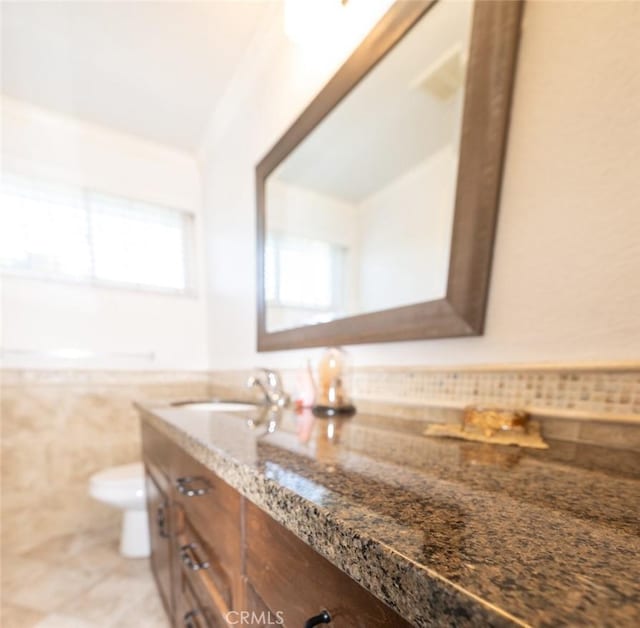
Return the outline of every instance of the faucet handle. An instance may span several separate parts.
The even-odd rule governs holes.
[[[268,384],[273,390],[282,391],[282,380],[281,376],[278,371],[270,369],[263,369],[267,377]]]
[[[253,387],[259,388],[265,397],[268,398],[268,391],[265,385],[262,381],[261,378],[255,375],[251,375],[248,379],[246,384],[247,388],[255,388]]]
[[[258,383],[258,379],[255,375],[251,375],[247,380],[246,387],[250,388],[257,385]]]
[[[282,390],[282,379],[277,370],[261,367],[254,370],[256,372],[249,378],[248,383],[249,386],[255,385],[259,382],[273,390]],[[263,376],[263,381],[261,381],[261,376]]]
[[[247,382],[248,387],[259,387],[265,396],[265,401],[270,404],[283,407],[289,403],[290,397],[283,391],[282,379],[278,371],[265,368],[256,369],[256,373],[250,377]]]

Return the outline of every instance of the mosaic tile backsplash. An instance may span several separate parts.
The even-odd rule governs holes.
[[[363,367],[353,369],[349,377],[350,391],[356,401],[393,406],[416,406],[461,409],[468,405],[489,405],[528,410],[532,415],[606,421],[640,422],[640,364],[613,366],[602,368],[570,368],[530,367],[497,369],[485,368],[462,368],[454,370],[435,370],[431,368],[399,368]],[[216,371],[212,375],[214,385],[240,390],[251,371]],[[282,371],[286,387],[295,395],[298,387],[297,371]]]
[[[522,408],[535,415],[570,416],[623,420],[637,418],[640,422],[640,369],[624,371],[558,371],[540,370],[518,371],[479,371],[437,372],[421,370],[405,371],[372,369],[355,372],[352,380],[354,396],[362,399],[417,404],[441,405],[462,408],[467,405],[496,405],[511,408]]]

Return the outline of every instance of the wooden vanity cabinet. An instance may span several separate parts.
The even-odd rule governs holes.
[[[308,618],[326,609],[331,617],[331,626],[366,628],[400,628],[411,626],[397,614],[293,534],[248,500],[245,505],[246,535],[245,560],[247,585],[274,617],[277,611],[284,611],[285,626],[297,628],[303,626]]]
[[[229,611],[242,607],[242,582],[241,497],[239,493],[182,450],[177,447],[172,456],[174,480],[174,493],[176,568],[186,575],[208,619],[207,625],[226,625],[224,618]],[[179,624],[185,618],[180,615],[177,619]]]
[[[190,584],[186,574],[182,573],[176,583],[176,611],[174,621],[174,625],[186,628],[207,628],[211,625],[211,620],[207,616]]]
[[[150,425],[143,422],[143,452],[146,469],[152,556],[151,565],[162,599],[173,626],[177,628],[213,628],[240,625],[259,627],[272,625],[301,628],[308,619],[326,609],[331,617],[330,626],[349,628],[402,628],[410,625],[392,610],[286,529]]]
[[[167,470],[156,464],[156,456],[152,455],[152,451],[157,455],[157,451],[154,444],[156,435],[145,429],[143,451],[145,467],[145,484],[147,507],[149,518],[149,528],[151,552],[150,562],[152,570],[162,602],[168,615],[172,617],[174,610],[173,590],[172,541],[171,485]]]
[[[162,600],[166,610],[170,616],[173,612],[171,555],[169,499],[166,488],[163,490],[161,481],[157,471],[149,463],[146,467],[145,485],[147,498],[147,507],[150,519],[151,565]]]

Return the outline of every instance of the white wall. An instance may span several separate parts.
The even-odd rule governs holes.
[[[559,362],[637,359],[640,354],[640,206],[637,187],[640,168],[640,3],[530,2],[526,4],[485,332],[483,337],[355,346],[351,350],[355,364],[439,364],[554,361]],[[299,365],[310,351],[255,354],[255,237],[254,166],[336,68],[303,67],[300,55],[274,30],[251,64],[246,64],[218,111],[204,157],[207,242],[210,246],[209,296],[211,305],[210,355],[213,368]]]
[[[357,213],[354,205],[341,199],[274,179],[267,182],[266,194],[270,208],[267,214],[267,230],[305,238],[319,240],[352,249],[357,238]]]
[[[201,369],[207,366],[207,326],[201,239],[202,184],[196,160],[187,154],[40,109],[6,98],[2,98],[2,166],[5,170],[81,186],[121,196],[189,210],[195,213],[198,250],[197,297],[182,297],[4,276],[2,280],[2,348],[6,351],[3,366],[39,367],[61,365],[71,367]],[[81,361],[51,359],[41,354],[68,348],[109,355]],[[155,353],[155,360],[118,355]]]

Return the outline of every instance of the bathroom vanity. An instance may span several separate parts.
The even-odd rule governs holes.
[[[618,455],[606,449],[552,441],[549,451],[534,451],[425,437],[423,421],[361,415],[346,419],[316,419],[309,413],[271,412],[264,409],[200,411],[168,406],[140,406],[152,542],[152,567],[165,608],[174,626],[214,626],[265,625],[305,626],[310,619],[339,627],[562,625],[634,626],[640,624],[638,513],[640,509],[640,468],[632,459],[601,467]]]
[[[410,625],[396,613],[219,477],[151,423],[146,420],[143,424],[143,444],[152,551],[151,564],[165,609],[176,626],[226,626],[241,622],[240,612],[250,613],[243,625],[315,625],[334,621],[333,625],[377,627]]]

